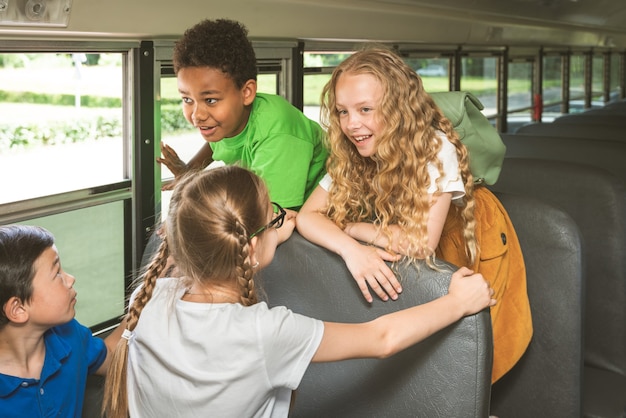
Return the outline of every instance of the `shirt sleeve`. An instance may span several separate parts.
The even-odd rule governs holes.
[[[84,361],[87,366],[87,373],[92,374],[102,365],[106,358],[107,354],[107,349],[103,339],[94,337],[90,329],[82,325],[74,319],[66,324],[55,328],[56,333],[63,339],[81,341],[78,345],[71,343],[76,348],[81,346],[82,353],[77,352],[76,355],[84,355]]]
[[[322,321],[297,314],[284,307],[276,307],[267,311],[266,317],[258,319],[258,323],[266,361],[268,376],[273,387],[285,387],[296,390],[323,337],[324,327]]]
[[[428,193],[433,194],[437,189],[437,180],[440,179],[441,193],[452,193],[452,201],[461,198],[465,195],[464,184],[460,175],[458,159],[456,149],[444,134],[439,134],[442,141],[442,146],[438,155],[443,167],[443,175],[441,176],[435,164],[431,163],[428,164],[428,171],[431,179],[431,183],[428,189]]]
[[[327,192],[329,191],[332,184],[332,179],[328,173],[327,172],[321,180],[320,179],[319,186],[321,187]]]

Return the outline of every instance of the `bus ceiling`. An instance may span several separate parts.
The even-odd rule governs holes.
[[[177,38],[202,16],[209,18],[226,17],[244,22],[249,29],[251,38],[313,39],[320,40],[346,39],[371,40],[387,42],[410,42],[426,44],[529,45],[616,48],[626,48],[626,6],[622,0],[482,0],[470,2],[463,0],[347,0],[340,2],[333,0],[245,0],[229,2],[187,0],[183,6],[170,0],[111,0],[104,2],[80,0],[0,0],[0,39],[32,37],[59,38],[115,38],[134,39]]]

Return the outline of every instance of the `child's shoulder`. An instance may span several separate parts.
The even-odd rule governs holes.
[[[64,324],[58,325],[50,329],[47,333],[52,333],[64,338],[68,336],[83,335],[92,335],[90,329],[80,323],[75,318],[70,321]]]
[[[270,109],[282,109],[291,110],[292,108],[297,110],[292,104],[283,97],[279,95],[274,94],[257,92],[255,97],[252,112],[256,111]]]
[[[56,356],[61,356],[71,347],[73,353],[77,354],[82,353],[86,358],[91,359],[96,362],[96,368],[103,362],[106,355],[106,347],[102,339],[93,335],[92,331],[87,327],[83,325],[75,319],[73,319],[67,323],[53,327],[44,334],[46,341],[46,346],[58,354]]]
[[[323,131],[321,127],[314,121],[308,118],[303,112],[288,101],[283,97],[279,95],[264,93],[257,93],[252,109],[251,119],[251,124],[257,126],[271,127],[272,131],[289,132],[295,133],[298,136],[310,136],[319,137]]]

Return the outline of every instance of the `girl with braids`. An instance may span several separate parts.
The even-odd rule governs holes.
[[[297,215],[297,228],[305,238],[342,256],[366,300],[372,302],[371,288],[382,300],[396,299],[403,288],[387,263],[407,259],[425,259],[430,268],[437,268],[436,257],[481,273],[495,289],[498,300],[503,300],[491,312],[494,329],[494,367],[492,381],[496,380],[513,366],[525,351],[532,334],[532,327],[523,259],[518,240],[507,213],[496,197],[486,187],[476,186],[469,168],[469,155],[450,122],[424,89],[420,77],[395,53],[384,48],[372,47],[353,54],[336,68],[322,93],[322,123],[326,129],[330,152],[326,175]]]
[[[175,188],[165,226],[165,239],[143,278],[143,283],[132,295],[127,316],[127,327],[109,368],[105,389],[104,408],[109,418],[132,417],[180,417],[203,416],[238,417],[287,417],[292,389],[296,389],[309,363],[364,357],[386,357],[416,343],[461,318],[495,304],[491,290],[481,275],[463,269],[453,274],[448,294],[429,303],[390,314],[364,324],[327,323],[293,313],[284,307],[268,308],[265,302],[259,302],[254,278],[255,272],[271,263],[279,239],[278,228],[292,232],[295,226],[294,218],[286,218],[284,209],[270,202],[267,188],[257,175],[239,166],[225,166],[182,178]],[[158,278],[172,254],[181,273],[180,278]]]

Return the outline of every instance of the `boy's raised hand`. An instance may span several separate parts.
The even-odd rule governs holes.
[[[188,169],[187,164],[179,158],[178,154],[174,150],[173,148],[162,142],[160,145],[162,157],[156,159],[157,163],[164,164],[176,178],[185,173]]]
[[[448,294],[456,299],[460,308],[462,309],[463,316],[474,314],[488,307],[496,305],[496,299],[493,299],[494,291],[489,284],[480,273],[475,273],[466,267],[462,267],[452,274]]]

